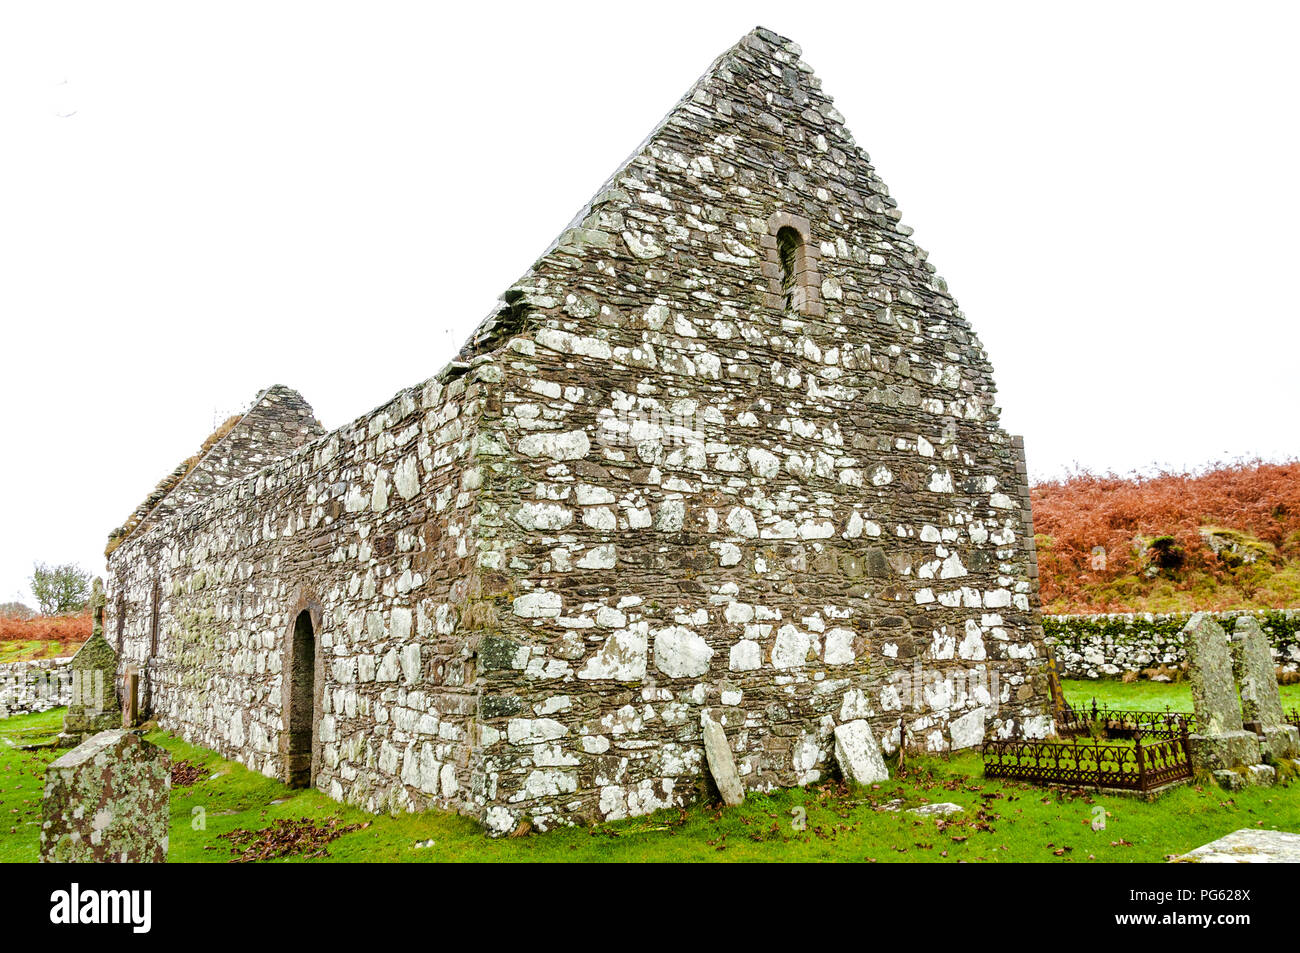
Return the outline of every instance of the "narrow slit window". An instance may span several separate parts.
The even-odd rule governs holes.
[[[802,237],[796,229],[789,227],[782,227],[777,234],[778,254],[782,272],[782,288],[783,306],[786,311],[795,311],[800,310],[802,303],[801,287],[799,281],[800,274],[803,270],[803,244]]]
[[[160,617],[160,600],[161,596],[159,582],[155,578],[152,589],[152,604],[150,624],[150,642],[149,659],[153,658],[157,655]]]
[[[767,220],[767,234],[760,236],[763,253],[762,269],[763,283],[762,301],[765,308],[791,315],[825,317],[825,311],[820,292],[822,278],[819,270],[820,246],[812,240],[812,225],[808,219],[777,210]]]

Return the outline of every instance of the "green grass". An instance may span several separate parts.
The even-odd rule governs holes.
[[[0,863],[35,862],[38,858],[41,811],[45,766],[58,754],[48,751],[24,752],[18,746],[50,740],[61,730],[64,708],[51,711],[0,720]]]
[[[1161,711],[1167,708],[1173,711],[1193,711],[1189,683],[1165,683],[1145,681],[1126,683],[1113,679],[1083,680],[1062,679],[1062,685],[1067,702],[1077,710],[1089,706],[1094,696],[1099,704],[1110,707]],[[1288,710],[1300,707],[1300,684],[1279,686],[1283,707]]]
[[[725,810],[705,804],[588,829],[562,829],[543,835],[493,840],[486,837],[472,820],[439,812],[377,817],[331,801],[319,792],[295,790],[156,731],[148,737],[179,758],[205,765],[204,780],[172,792],[171,862],[228,861],[232,855],[228,843],[217,835],[239,828],[256,830],[279,818],[308,818],[370,824],[329,844],[329,860],[423,862],[670,861],[1089,862],[1160,861],[1246,826],[1300,831],[1300,783],[1230,795],[1213,786],[1183,786],[1154,801],[1039,788],[1012,782],[984,781],[978,754],[912,759],[905,776],[868,789],[829,784],[750,796],[741,807]],[[37,858],[42,770],[57,751],[22,752],[0,741],[0,823],[0,861],[33,861]],[[62,712],[58,711],[0,721],[0,738],[25,744],[57,732]],[[907,806],[950,800],[968,809],[949,821],[872,808],[899,797]],[[1126,708],[1146,704],[1142,686],[1084,682],[1089,690],[1106,686]],[[1096,807],[1106,811],[1106,830],[1090,829]],[[792,829],[796,808],[807,812],[807,830]],[[416,849],[415,843],[433,840],[432,847]],[[1066,688],[1078,698],[1078,682]]]

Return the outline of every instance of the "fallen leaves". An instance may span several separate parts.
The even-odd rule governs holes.
[[[239,828],[216,836],[220,839],[228,840],[235,855],[230,862],[253,862],[300,855],[309,858],[328,857],[327,844],[345,834],[370,827],[370,822],[342,825],[338,816],[333,816],[324,824],[318,824],[310,818],[281,818],[272,822],[270,826],[254,831]]]
[[[173,762],[171,773],[171,784],[173,788],[190,786],[208,777],[208,770],[203,766],[187,760]]]

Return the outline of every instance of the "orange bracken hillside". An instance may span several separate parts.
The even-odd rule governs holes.
[[[71,655],[92,634],[92,614],[88,611],[77,615],[41,616],[26,619],[0,617],[0,663],[12,661]]]
[[[1071,613],[1248,608],[1300,608],[1300,461],[1276,464],[1246,461],[1203,472],[1123,477],[1082,473],[1061,481],[1036,484],[1031,490],[1044,612]]]

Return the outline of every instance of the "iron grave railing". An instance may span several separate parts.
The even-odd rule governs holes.
[[[1084,734],[1099,735],[1110,738],[1134,738],[1141,737],[1172,738],[1195,731],[1195,714],[1173,711],[1167,708],[1163,711],[1112,708],[1098,704],[1094,698],[1091,705],[1078,710],[1067,706],[1056,715],[1058,735],[1071,736]]]
[[[984,771],[986,777],[1025,781],[1034,783],[1148,792],[1191,777],[1192,770],[1186,734],[1168,738],[1134,738],[1132,743],[1108,741],[1099,738],[1063,740],[1035,739],[988,740],[983,745]]]
[[[1058,739],[989,739],[982,746],[985,776],[1035,783],[1149,792],[1192,777],[1189,736],[1194,727],[1194,715],[1181,712],[1109,708],[1094,701],[1088,706],[1077,709],[1065,704],[1056,713]]]

